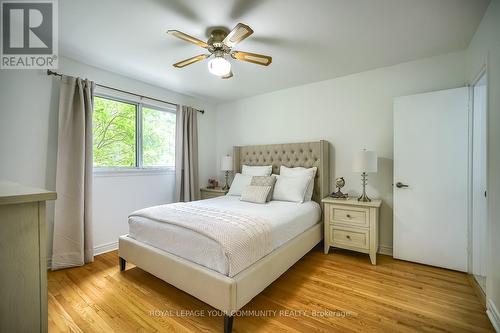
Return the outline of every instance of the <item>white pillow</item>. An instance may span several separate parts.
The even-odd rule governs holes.
[[[242,174],[244,175],[257,176],[270,176],[272,172],[272,165],[266,166],[255,166],[243,165],[242,168]]]
[[[311,179],[309,176],[300,176],[290,177],[279,175],[275,184],[273,195],[273,200],[299,202],[301,203],[304,202],[304,197]]]
[[[237,196],[241,196],[242,193],[245,188],[246,187],[251,184],[252,176],[248,175],[243,175],[239,173],[236,173],[234,178],[231,184],[231,186],[227,194],[228,195]]]
[[[288,177],[303,176],[305,175],[311,177],[311,180],[309,184],[308,183],[308,188],[306,192],[304,197],[304,201],[311,201],[312,195],[313,195],[314,185],[314,181],[317,170],[317,167],[307,168],[300,167],[290,168],[285,166],[281,166],[280,169],[280,175],[286,176]]]

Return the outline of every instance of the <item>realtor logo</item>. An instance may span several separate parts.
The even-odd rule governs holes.
[[[1,57],[0,68],[25,69],[56,69],[58,61],[57,56],[58,45],[57,12],[57,0],[44,0],[34,1],[18,0],[0,1],[1,11]]]

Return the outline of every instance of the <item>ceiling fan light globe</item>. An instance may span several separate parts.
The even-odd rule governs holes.
[[[230,73],[231,69],[231,63],[222,57],[215,57],[215,58],[209,61],[208,66],[209,72],[219,77],[228,75]]]

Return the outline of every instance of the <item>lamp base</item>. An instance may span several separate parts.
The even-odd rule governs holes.
[[[366,172],[363,172],[361,176],[362,176],[362,180],[363,190],[362,194],[359,198],[358,196],[358,201],[363,202],[369,202],[372,200],[367,196],[366,191],[367,180],[367,176]]]
[[[228,177],[229,179],[229,171],[225,171],[225,184],[222,188],[222,190],[227,191],[229,190]]]
[[[371,199],[365,194],[367,193],[363,193],[357,200],[361,202],[371,202]]]

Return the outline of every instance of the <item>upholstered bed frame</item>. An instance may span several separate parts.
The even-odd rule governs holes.
[[[125,270],[126,261],[130,261],[142,269],[150,273],[225,313],[224,332],[231,332],[233,315],[287,270],[322,240],[323,232],[322,224],[318,223],[233,277],[229,277],[212,270],[146,244],[125,235],[120,237],[119,242],[120,270]],[[318,167],[312,199],[321,204],[321,199],[329,194],[329,157],[328,142],[324,141],[315,142],[234,147],[233,158],[235,171],[240,172],[243,164],[250,165],[273,165],[273,173],[278,174],[281,165],[292,167]]]
[[[314,190],[312,199],[320,204],[322,199],[329,194],[329,157],[328,142],[324,141],[315,142],[284,144],[261,145],[245,146],[237,146],[233,148],[233,154],[234,170],[241,173],[242,165],[273,165],[273,174],[279,174],[280,166],[295,167],[318,167],[316,175]]]

